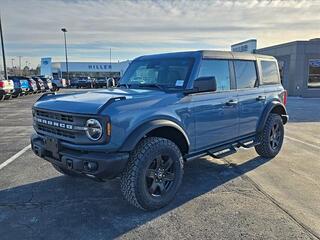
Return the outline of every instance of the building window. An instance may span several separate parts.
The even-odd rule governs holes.
[[[199,71],[198,77],[215,77],[217,85],[217,91],[221,91],[230,90],[230,82],[229,65],[229,61],[227,60],[203,60]]]
[[[255,64],[256,63],[252,61],[236,60],[234,62],[236,80],[237,84],[237,89],[253,88],[256,86],[257,80],[257,74]]]
[[[308,84],[308,88],[320,88],[320,59],[310,59],[309,62],[309,73]]]

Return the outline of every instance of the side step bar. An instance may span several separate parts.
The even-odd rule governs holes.
[[[244,138],[232,143],[204,150],[200,152],[185,156],[185,161],[190,161],[206,155],[209,155],[215,158],[222,158],[235,153],[237,152],[237,148],[243,147],[244,148],[250,148],[255,146],[259,144],[259,143],[255,141],[255,136],[251,136],[251,137]]]
[[[229,146],[229,147],[222,150],[218,151],[209,150],[208,153],[211,157],[216,158],[222,158],[235,153],[237,152],[236,148],[232,145]]]
[[[237,144],[239,144],[239,147],[248,148],[250,148],[256,146],[257,144],[256,142],[252,140],[253,141],[241,141]]]

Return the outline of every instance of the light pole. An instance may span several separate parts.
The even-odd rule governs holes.
[[[68,84],[69,81],[69,77],[68,62],[67,51],[66,36],[67,29],[66,28],[62,28],[61,30],[64,34],[65,51],[66,64],[67,78],[66,80]]]
[[[14,76],[15,74],[14,67],[14,63],[15,59],[13,57],[11,60],[12,71],[11,72]]]
[[[19,58],[19,75],[22,76],[21,62],[21,60],[22,56],[18,56]]]
[[[3,61],[4,71],[4,75],[5,79],[8,79],[7,71],[6,66],[5,52],[4,47],[4,42],[2,30],[1,18],[1,14],[0,17],[0,33],[1,41],[2,53]]]

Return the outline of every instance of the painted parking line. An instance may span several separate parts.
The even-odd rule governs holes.
[[[316,145],[309,143],[306,142],[298,139],[287,136],[284,137],[290,140],[298,142],[306,145],[317,149],[320,150],[320,147]]]
[[[24,148],[11,157],[1,164],[0,165],[0,170],[15,160],[31,148],[31,145],[30,144]]]

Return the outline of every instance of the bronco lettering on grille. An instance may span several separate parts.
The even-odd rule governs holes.
[[[59,127],[59,128],[72,130],[73,129],[73,125],[69,124],[62,123],[54,121],[53,121],[39,118],[35,118],[35,121],[42,124],[52,126]]]

